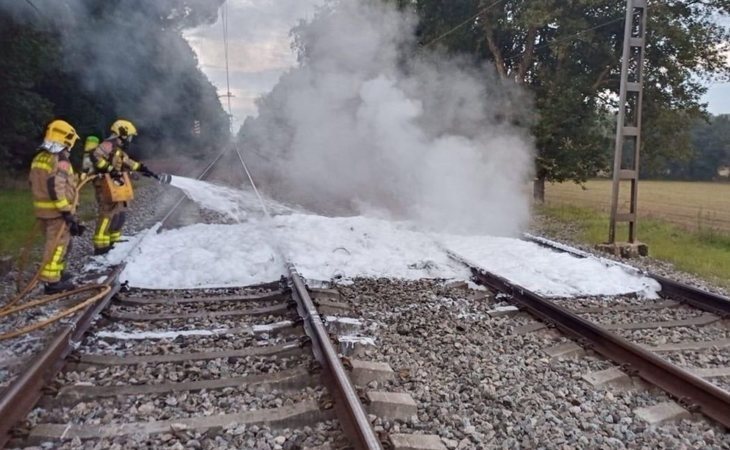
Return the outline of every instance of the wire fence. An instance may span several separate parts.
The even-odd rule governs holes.
[[[692,231],[710,230],[730,234],[730,183],[651,181],[641,181],[639,187],[639,219],[659,219]],[[611,180],[591,180],[582,186],[572,183],[550,184],[546,187],[546,204],[554,206],[573,206],[592,209],[606,213],[610,212]],[[622,186],[619,204],[620,212],[627,212],[629,207],[629,189],[628,185]]]

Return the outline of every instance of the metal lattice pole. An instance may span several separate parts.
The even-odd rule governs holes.
[[[624,221],[629,224],[628,243],[637,244],[637,213],[641,134],[641,116],[643,93],[643,69],[645,53],[647,6],[647,0],[627,0],[620,87],[619,104],[614,159],[612,196],[609,235],[609,244],[616,244],[616,224]],[[619,197],[621,181],[629,180],[631,185],[629,212],[620,212]]]

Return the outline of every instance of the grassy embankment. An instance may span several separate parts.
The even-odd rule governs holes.
[[[0,256],[11,256],[15,258],[19,256],[21,248],[29,242],[36,248],[40,246],[42,240],[39,233],[36,233],[34,240],[30,234],[36,221],[33,215],[32,198],[28,188],[11,187],[4,189],[0,189],[0,233]],[[81,205],[78,216],[89,226],[93,226],[95,202],[94,198],[93,187],[88,185],[82,190]],[[90,239],[90,234],[83,237]],[[93,232],[87,228],[87,233]]]
[[[650,181],[641,181],[639,196],[639,239],[649,245],[650,256],[672,263],[681,270],[698,275],[730,288],[730,184]],[[544,213],[561,223],[569,223],[577,227],[579,240],[593,245],[607,240],[611,182],[607,180],[593,180],[586,183],[585,188],[571,183],[548,185],[546,196],[546,205],[541,208]],[[617,233],[618,240],[626,240],[627,233],[625,225]],[[628,200],[628,189],[624,187],[621,202],[625,208]]]

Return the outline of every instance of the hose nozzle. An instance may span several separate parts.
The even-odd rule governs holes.
[[[156,177],[160,184],[166,185],[171,183],[172,176],[169,174],[163,173],[159,173]]]

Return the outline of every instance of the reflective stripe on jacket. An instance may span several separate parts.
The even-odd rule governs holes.
[[[52,154],[42,149],[33,159],[29,176],[34,206],[35,216],[44,219],[50,219],[60,217],[63,212],[72,212],[76,194],[76,178],[71,164],[66,155],[62,154]]]
[[[115,145],[116,138],[112,138],[104,141],[92,151],[90,158],[96,173],[105,173],[114,170],[121,171],[125,169],[133,171],[138,171],[142,165],[128,156],[121,148]]]

